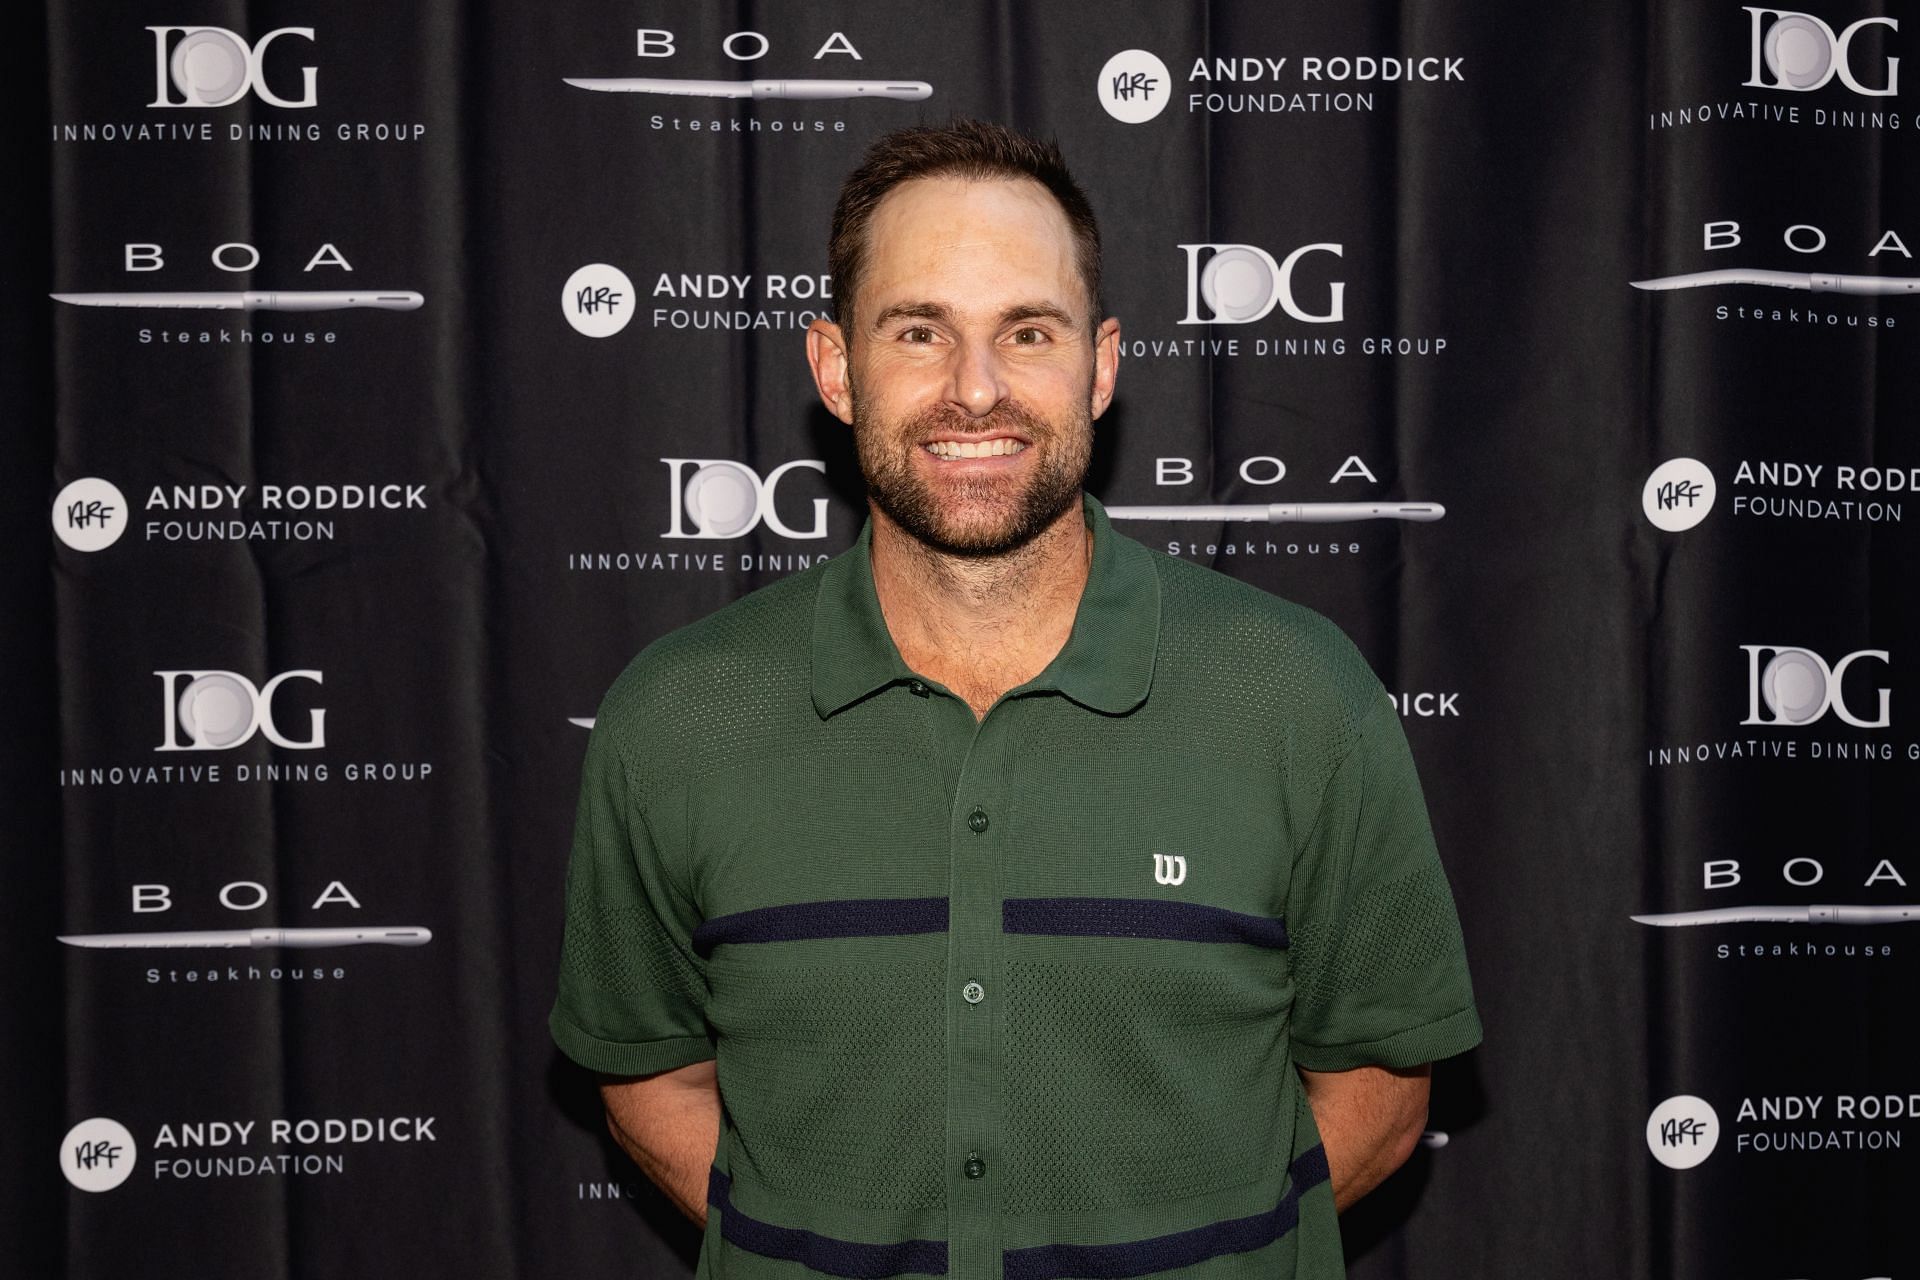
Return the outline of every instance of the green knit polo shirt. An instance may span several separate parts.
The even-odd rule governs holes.
[[[552,1034],[565,1054],[598,1072],[638,1076],[715,1058],[725,1108],[699,1275],[747,1278],[950,1276],[978,1280],[1084,1277],[1328,1277],[1342,1275],[1341,1248],[1321,1143],[1296,1070],[1411,1065],[1463,1052],[1480,1039],[1459,930],[1396,709],[1349,641],[1320,615],[1118,535],[1090,497],[1093,562],[1069,641],[1051,664],[977,721],[963,700],[906,667],[888,635],[871,578],[869,530],[846,554],[759,591],[646,648],[602,703],[588,749],[567,889],[567,922]]]

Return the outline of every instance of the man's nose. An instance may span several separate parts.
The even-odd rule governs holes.
[[[952,378],[948,390],[948,399],[970,417],[981,417],[990,413],[1008,394],[1002,363],[991,339],[966,340],[958,345],[953,360]]]

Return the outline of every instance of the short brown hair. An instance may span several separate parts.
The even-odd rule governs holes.
[[[845,180],[833,214],[829,246],[829,265],[834,291],[833,319],[851,334],[853,319],[852,299],[865,265],[870,220],[881,201],[896,186],[914,179],[948,176],[971,180],[1030,179],[1044,187],[1060,206],[1075,242],[1077,265],[1092,312],[1090,323],[1097,326],[1102,316],[1100,234],[1091,204],[1067,168],[1057,143],[1037,139],[1006,126],[958,117],[946,126],[914,126],[887,133],[870,147],[859,166]]]

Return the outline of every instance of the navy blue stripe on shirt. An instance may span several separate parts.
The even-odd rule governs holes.
[[[1003,901],[1003,931],[1012,934],[1149,938],[1208,943],[1244,943],[1276,949],[1288,948],[1287,930],[1283,919],[1257,916],[1194,903],[1153,899],[1107,898],[1029,898]]]
[[[837,938],[890,936],[944,932],[948,929],[948,900],[944,898],[862,899],[834,900],[763,907],[710,919],[696,928],[691,939],[696,953],[706,959],[718,945],[733,943],[760,943]]]
[[[948,1248],[944,1241],[912,1240],[891,1244],[874,1244],[841,1240],[802,1229],[782,1227],[743,1214],[730,1204],[730,1176],[712,1168],[709,1179],[708,1205],[721,1213],[721,1236],[730,1244],[760,1256],[795,1262],[821,1273],[858,1280],[878,1280],[908,1274],[941,1276],[947,1273]]]
[[[1009,1250],[1003,1252],[1004,1280],[1122,1280],[1193,1265],[1222,1255],[1252,1251],[1277,1241],[1297,1227],[1300,1195],[1330,1178],[1323,1147],[1315,1146],[1289,1165],[1291,1185],[1273,1210],[1148,1239],[1110,1245],[1045,1245]]]

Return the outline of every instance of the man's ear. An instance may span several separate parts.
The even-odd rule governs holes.
[[[816,318],[809,324],[806,341],[807,357],[818,393],[825,407],[844,423],[851,424],[853,420],[853,394],[848,374],[849,356],[845,335],[837,324],[824,318]]]
[[[1119,367],[1121,330],[1118,318],[1110,317],[1102,322],[1095,334],[1095,367],[1090,400],[1090,417],[1097,419],[1107,410],[1113,397]]]

